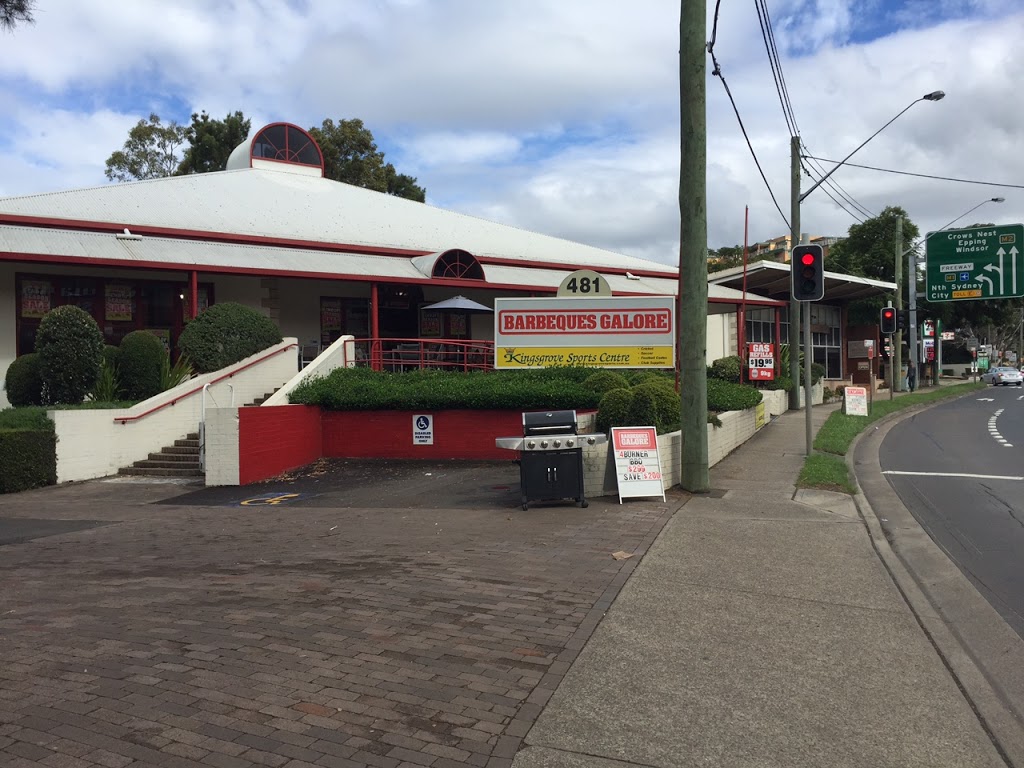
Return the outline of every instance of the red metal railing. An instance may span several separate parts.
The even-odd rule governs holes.
[[[489,340],[398,338],[356,338],[356,365],[368,366],[377,371],[403,371],[427,368],[464,371],[477,370],[492,370],[494,366],[494,342]]]

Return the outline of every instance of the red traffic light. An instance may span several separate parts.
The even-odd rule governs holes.
[[[793,248],[791,260],[791,294],[794,301],[820,301],[824,295],[824,271],[823,248],[819,245],[798,245]]]
[[[894,317],[894,310],[886,309],[884,310],[883,311],[883,315],[886,319],[890,319]]]

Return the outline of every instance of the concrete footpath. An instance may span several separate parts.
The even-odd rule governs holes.
[[[909,602],[852,498],[840,494],[796,492],[795,483],[804,460],[805,415],[799,410],[778,418],[711,471],[712,494],[692,498],[673,516],[621,592],[527,736],[514,768],[649,766],[863,766],[867,767],[1002,766],[1018,764],[978,716],[970,690],[965,690]],[[836,407],[824,406],[812,410],[815,432]]]

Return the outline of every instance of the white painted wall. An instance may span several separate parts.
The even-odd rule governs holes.
[[[735,349],[730,349],[729,345],[730,335],[729,320],[732,314],[715,314],[707,316],[707,330],[706,361],[709,366],[715,360],[735,353]]]
[[[298,367],[297,340],[289,337],[279,344],[224,369],[194,378],[168,391],[123,410],[56,410],[47,412],[56,425],[57,443],[57,483],[108,476],[187,435],[198,430],[203,407],[203,385],[210,384],[206,394],[206,409],[230,407],[233,387],[235,404],[244,405],[276,389],[293,377]]]
[[[206,486],[238,486],[240,473],[239,450],[239,425],[238,408],[207,408],[205,435],[206,442],[205,451],[206,455],[205,482]]]
[[[355,353],[354,336],[346,335],[340,337],[325,350],[311,363],[301,370],[261,405],[266,406],[289,405],[289,395],[300,383],[308,378],[316,376],[326,376],[336,369],[342,367],[355,367]]]
[[[6,377],[6,371],[16,357],[16,320],[17,306],[15,290],[15,270],[13,265],[0,263],[0,370],[4,378],[0,378],[0,409],[9,407],[10,403],[3,388],[3,383]]]

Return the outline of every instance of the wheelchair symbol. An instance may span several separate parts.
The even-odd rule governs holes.
[[[427,430],[430,426],[430,420],[428,416],[420,416],[417,418],[416,425],[417,429],[422,430]]]
[[[291,493],[290,494],[268,495],[245,500],[240,503],[242,506],[259,505],[277,505],[283,502],[299,497],[301,494]]]

